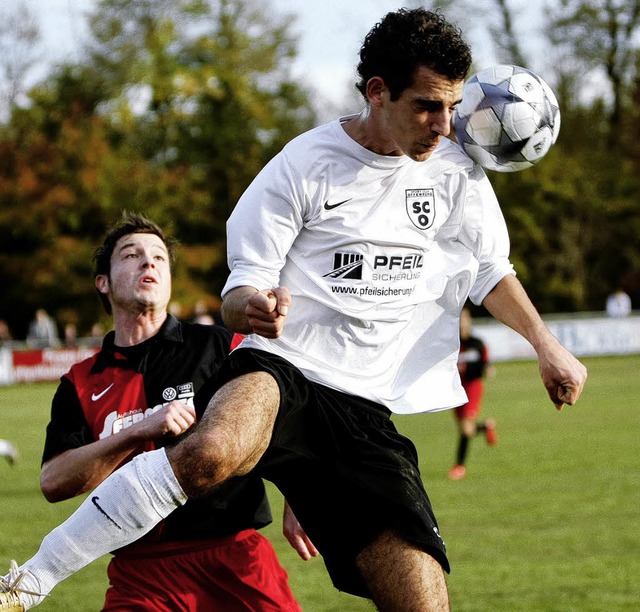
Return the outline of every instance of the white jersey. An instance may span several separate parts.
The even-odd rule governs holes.
[[[456,366],[459,343],[459,312],[469,296],[478,304],[505,275],[514,273],[508,258],[510,241],[502,214],[487,176],[451,140],[443,139],[429,159],[418,163],[405,156],[382,156],[365,149],[347,135],[341,125],[342,118],[295,138],[262,170],[239,201],[228,222],[228,261],[231,272],[222,294],[242,285],[263,289],[286,285],[293,298],[282,337],[273,340],[250,334],[241,345],[277,353],[298,367],[310,380],[381,403],[395,413],[410,413],[450,408],[466,402]]]

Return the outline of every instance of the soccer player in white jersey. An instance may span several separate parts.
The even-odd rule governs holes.
[[[184,441],[165,451],[152,451],[117,471],[97,489],[102,515],[89,502],[45,538],[39,552],[19,569],[23,589],[43,593],[93,559],[136,538],[174,508],[228,478],[253,470],[276,483],[289,501],[305,532],[292,544],[305,556],[305,535],[318,547],[336,588],[371,599],[380,610],[448,610],[446,550],[420,476],[415,446],[395,430],[390,414],[452,408],[466,401],[457,372],[458,316],[468,296],[525,337],[537,351],[542,380],[555,407],[576,403],[586,379],[586,370],[549,332],[515,276],[509,260],[509,240],[501,211],[485,174],[448,138],[451,118],[471,62],[470,50],[457,29],[435,12],[401,9],[386,15],[367,35],[360,52],[358,88],[367,102],[364,111],[315,129],[295,139],[264,168],[240,200],[228,223],[228,257],[231,273],[223,292],[223,315],[228,326],[248,337],[227,361],[227,384],[211,388],[212,399],[201,422]],[[29,606],[41,599],[22,597]]]

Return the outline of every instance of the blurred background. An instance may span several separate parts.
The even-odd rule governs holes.
[[[510,228],[513,261],[520,278],[542,314],[604,312],[608,294],[623,289],[635,310],[640,305],[640,7],[638,2],[619,0],[551,0],[535,3],[518,0],[453,0],[438,2],[371,0],[309,2],[295,0],[0,0],[0,341],[25,342],[38,309],[52,318],[60,343],[103,336],[105,322],[93,285],[91,257],[106,228],[125,210],[143,212],[168,229],[182,242],[174,284],[174,311],[179,317],[215,316],[226,273],[224,224],[241,193],[266,162],[292,137],[321,122],[362,109],[353,85],[357,51],[365,34],[386,12],[405,6],[439,8],[462,28],[474,51],[476,71],[495,63],[515,63],[537,72],[553,87],[561,106],[562,126],[558,143],[536,167],[515,174],[490,174]]]

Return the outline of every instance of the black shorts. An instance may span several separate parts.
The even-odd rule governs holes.
[[[266,371],[274,377],[280,387],[281,403],[270,446],[256,468],[259,475],[273,482],[286,498],[304,529],[322,555],[336,589],[369,598],[369,592],[356,567],[356,556],[383,531],[391,529],[435,558],[448,573],[449,569],[445,546],[438,532],[438,526],[420,476],[416,449],[412,442],[397,431],[387,408],[374,402],[344,393],[310,381],[295,367],[287,361],[270,353],[253,349],[238,349],[231,354],[222,379],[228,380],[253,371]]]

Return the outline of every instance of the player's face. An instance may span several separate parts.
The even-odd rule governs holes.
[[[108,279],[102,279],[103,285],[107,290],[114,308],[120,308],[133,314],[148,311],[162,311],[167,307],[171,294],[171,274],[169,254],[162,240],[157,235],[140,233],[124,236],[117,242],[111,258],[111,271]],[[104,292],[99,285],[99,289]]]
[[[470,336],[471,330],[471,314],[466,308],[461,311],[460,316],[460,336],[462,339],[466,339]]]
[[[449,135],[451,128],[452,113],[462,96],[463,81],[452,81],[428,68],[421,66],[415,71],[413,84],[402,92],[401,97],[391,102],[388,89],[382,97],[382,114],[385,132],[390,143],[395,149],[395,154],[404,154],[416,161],[423,161],[429,158],[442,138]]]

